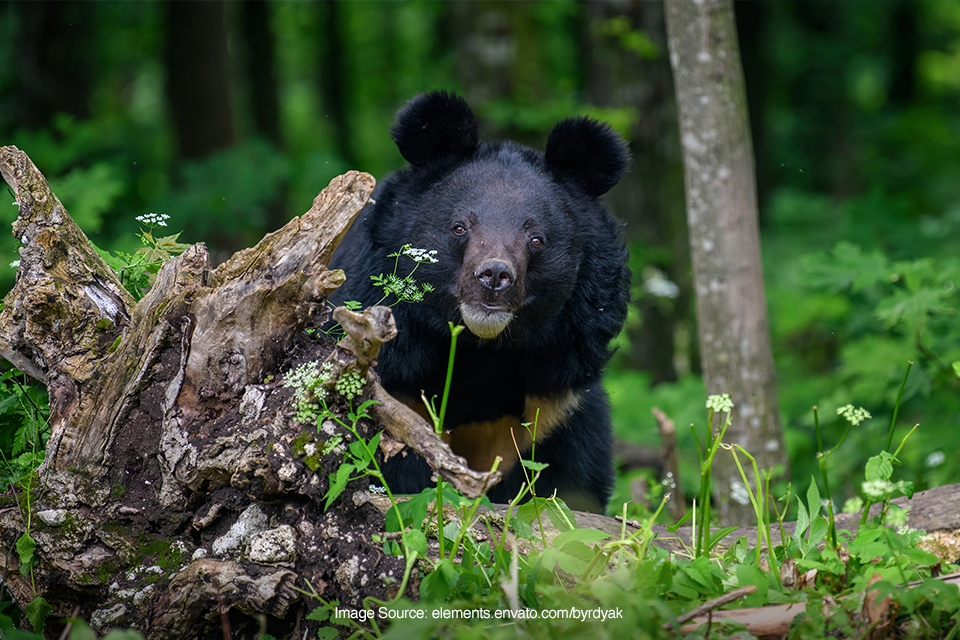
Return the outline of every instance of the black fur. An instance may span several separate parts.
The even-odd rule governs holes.
[[[522,417],[526,396],[560,397],[572,391],[581,398],[577,409],[536,446],[535,459],[551,464],[538,481],[537,495],[549,495],[556,489],[567,496],[586,496],[585,505],[597,510],[606,506],[613,480],[609,408],[599,380],[611,355],[609,343],[619,332],[626,317],[629,285],[626,250],[618,225],[596,197],[615,185],[629,162],[624,142],[606,125],[583,118],[561,121],[550,135],[546,154],[509,142],[477,143],[475,118],[463,100],[443,92],[418,95],[400,111],[392,133],[405,158],[414,165],[386,176],[338,249],[332,267],[345,269],[348,281],[333,297],[334,302],[354,299],[366,306],[379,302],[383,292],[372,285],[370,275],[393,273],[394,259],[387,256],[405,244],[438,252],[437,264],[421,263],[413,278],[435,287],[422,303],[394,306],[399,336],[382,347],[377,368],[385,388],[393,394],[418,399],[422,391],[439,398],[442,393],[450,339],[447,321],[474,324],[460,335],[445,428],[454,430],[467,423],[493,421],[506,415]],[[387,463],[385,473],[393,491],[401,493],[417,492],[430,484],[430,470],[421,458],[396,456]],[[513,281],[502,291],[494,291],[477,280],[491,260],[504,264]],[[512,499],[523,480],[519,464],[489,494],[494,502]],[[481,338],[490,308],[513,317],[496,335]],[[398,275],[407,275],[414,262],[401,257]]]

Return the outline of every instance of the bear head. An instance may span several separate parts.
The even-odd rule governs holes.
[[[383,217],[375,227],[378,243],[388,247],[399,239],[421,249],[438,250],[439,262],[419,265],[415,278],[430,283],[436,290],[424,301],[436,310],[437,325],[462,321],[477,338],[487,340],[519,332],[545,335],[541,328],[571,296],[575,288],[589,292],[592,283],[582,283],[581,266],[588,252],[610,253],[608,244],[617,238],[616,226],[597,198],[618,182],[629,161],[626,144],[608,125],[583,117],[562,120],[549,135],[544,153],[510,142],[479,143],[476,117],[463,99],[441,91],[415,96],[399,113],[391,134],[401,153],[411,166],[392,175],[376,198]],[[622,290],[622,263],[612,266],[613,289]]]

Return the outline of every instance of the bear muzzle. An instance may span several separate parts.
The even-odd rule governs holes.
[[[499,250],[491,249],[492,242],[488,241],[475,243],[465,257],[458,284],[457,298],[463,322],[472,333],[482,339],[491,339],[500,335],[514,318],[524,299],[524,281],[526,270],[525,262],[516,263],[507,256],[512,254],[501,244]],[[488,249],[482,253],[476,250],[482,247]]]
[[[515,315],[510,311],[494,309],[486,305],[477,305],[461,302],[459,308],[464,323],[473,334],[482,339],[492,339],[499,335],[507,326]]]

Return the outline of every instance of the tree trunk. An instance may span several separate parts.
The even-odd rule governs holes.
[[[774,369],[769,338],[760,253],[754,167],[745,91],[731,0],[678,0],[667,3],[667,29],[680,117],[681,142],[684,154],[687,213],[693,269],[702,368],[708,394],[730,394],[735,405],[734,420],[724,439],[742,446],[755,457],[761,470],[787,463],[781,432]],[[754,516],[732,457],[721,453],[716,476],[720,518],[723,523],[742,523]]]
[[[279,102],[279,91],[275,65],[275,40],[271,25],[272,8],[266,0],[245,0],[241,6],[240,17],[244,43],[244,59],[248,80],[248,92],[256,134],[268,140],[278,147],[282,146],[280,131]]]
[[[234,140],[233,119],[229,84],[227,38],[223,15],[224,5],[223,0],[211,0],[207,2],[166,2],[165,61],[167,94],[174,122],[179,153],[183,159],[202,159],[214,151],[231,146]]]

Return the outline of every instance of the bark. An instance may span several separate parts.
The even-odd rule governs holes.
[[[735,404],[734,420],[724,439],[739,444],[756,457],[759,467],[765,470],[787,462],[780,425],[774,366],[770,346],[760,252],[754,166],[744,84],[731,0],[679,0],[667,3],[668,40],[680,115],[681,142],[684,156],[687,215],[691,250],[702,370],[708,394],[729,393]],[[721,455],[715,465],[720,522],[732,524],[747,521],[753,513],[731,456]]]

